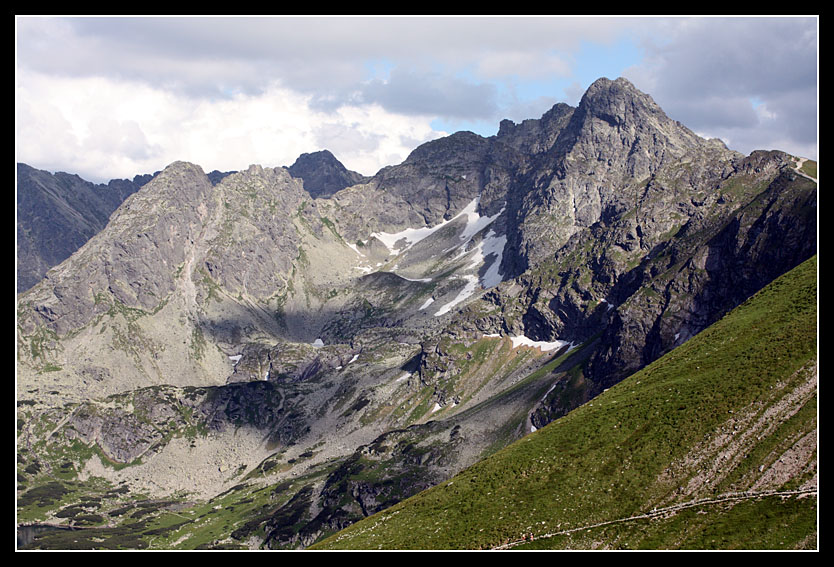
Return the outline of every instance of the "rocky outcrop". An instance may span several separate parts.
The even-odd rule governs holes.
[[[356,172],[348,170],[329,150],[322,150],[317,152],[301,154],[291,166],[287,168],[292,177],[302,179],[306,191],[314,198],[326,198],[347,187],[365,182],[368,178]]]
[[[116,212],[107,227],[84,245],[70,261],[57,267],[37,286],[24,299],[35,307],[33,311],[18,321],[25,332],[30,332],[43,323],[60,336],[86,325],[95,316],[109,309],[113,300],[126,307],[151,311],[176,288],[175,275],[178,267],[184,264],[191,244],[197,240],[205,222],[219,205],[212,197],[212,186],[199,167],[180,162],[171,165],[145,186],[145,190],[134,194]]]
[[[771,281],[816,254],[816,184],[799,176],[790,169],[784,169],[764,190],[725,219],[686,257],[673,245],[663,252],[669,258],[644,273],[644,284],[615,311],[601,338],[602,347],[589,364],[588,375],[598,382],[600,388],[609,386],[681,344],[713,323]]]
[[[112,180],[107,184],[94,184],[74,175],[62,172],[54,173],[35,169],[20,162],[17,166],[17,293],[27,290],[43,279],[46,271],[66,259],[106,225],[113,211],[129,196],[150,180],[151,176],[137,176],[132,180],[120,179]]]
[[[549,135],[553,140],[549,150],[538,155],[514,182],[509,194],[510,225],[518,228],[508,233],[508,244],[518,255],[508,255],[505,265],[511,273],[520,274],[539,263],[564,246],[574,234],[599,222],[609,223],[631,209],[642,200],[641,189],[658,170],[688,161],[707,162],[710,171],[740,154],[726,150],[721,142],[704,140],[679,123],[668,118],[652,99],[624,79],[598,79],[587,91],[574,111],[569,116],[566,109],[560,110],[559,130]]]

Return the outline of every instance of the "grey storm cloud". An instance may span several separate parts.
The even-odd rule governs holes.
[[[428,112],[449,112],[451,117],[483,117],[494,110],[494,88],[487,83],[496,76],[462,79],[460,71],[505,72],[507,67],[488,63],[505,60],[507,52],[530,61],[534,71],[542,53],[575,48],[584,40],[607,40],[627,25],[616,19],[578,18],[301,18],[287,17],[269,18],[109,18],[81,17],[77,18],[24,18],[18,21],[18,63],[34,70],[72,76],[106,75],[138,81],[203,97],[229,96],[236,93],[259,94],[272,82],[315,96],[322,104],[348,102],[357,97],[380,104],[391,110],[416,114]],[[396,61],[391,78],[384,82],[368,76],[368,61]],[[425,65],[443,66],[440,72]],[[531,72],[516,66],[515,71]]]
[[[817,45],[816,20],[811,18],[739,18],[686,20],[678,33],[673,36],[670,44],[658,46],[651,55],[659,59],[661,67],[658,71],[664,74],[669,93],[683,98],[689,93],[707,90],[716,95],[730,96],[754,92],[763,97],[799,86],[816,83],[816,55]]]
[[[446,76],[430,71],[405,70],[398,68],[392,71],[388,80],[374,80],[363,86],[358,95],[359,101],[366,103],[376,103],[393,112],[406,114],[427,115],[435,114],[458,119],[476,119],[493,117],[498,110],[496,99],[496,86],[486,83],[478,84]]]
[[[161,110],[132,125],[132,115],[119,118],[126,130],[110,140],[112,128],[88,127],[109,143],[98,148],[101,163],[113,162],[107,152],[117,147],[125,155],[154,157],[166,148],[186,143],[188,132],[170,132],[164,107],[181,114],[199,108],[198,116],[212,116],[200,125],[241,125],[243,108],[251,99],[268,106],[275,115],[292,108],[287,118],[316,115],[317,124],[283,129],[310,144],[337,145],[351,151],[403,152],[402,147],[390,148],[391,136],[411,136],[421,140],[436,128],[474,127],[473,123],[496,125],[503,117],[518,121],[539,116],[559,100],[574,104],[596,75],[595,59],[583,58],[583,46],[617,46],[619,41],[638,48],[621,74],[652,96],[667,114],[701,134],[724,138],[732,148],[746,153],[758,148],[779,148],[816,158],[817,121],[818,17],[732,18],[409,17],[263,17],[247,18],[177,17],[17,17],[16,22],[16,62],[20,92],[30,91],[40,104],[20,99],[16,112],[20,123],[29,125],[20,138],[40,154],[68,151],[82,143],[69,106],[51,103],[64,100],[60,88],[104,88],[103,96],[142,94],[140,105],[159,105]],[[380,108],[401,119],[396,130],[379,133],[355,125]],[[343,109],[363,107],[364,118],[340,116]],[[42,125],[49,128],[48,144],[32,138]],[[286,97],[287,105],[268,101],[270,96]],[[79,99],[99,104],[94,92]],[[86,147],[72,155],[91,156]],[[240,139],[254,138],[255,132],[244,132]]]
[[[647,91],[669,115],[695,130],[730,139],[739,151],[747,152],[791,141],[800,146],[814,145],[817,135],[817,95],[818,39],[816,18],[705,18],[670,21],[663,42],[645,41],[647,57],[641,67],[630,70],[629,75],[639,87]]]

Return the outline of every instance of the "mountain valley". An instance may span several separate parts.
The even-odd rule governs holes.
[[[176,161],[152,176],[138,176],[67,257],[36,261],[41,274],[22,287],[21,213],[18,222],[17,371],[17,524],[53,527],[30,542],[33,548],[184,549],[299,549],[313,546],[366,518],[395,509],[422,491],[448,485],[527,443],[565,443],[563,431],[590,415],[586,424],[608,422],[598,408],[660,362],[695,348],[738,354],[711,330],[751,297],[802,265],[802,360],[783,368],[766,361],[748,366],[773,368],[766,385],[789,382],[805,408],[768,418],[776,430],[801,413],[799,431],[767,446],[750,443],[743,450],[759,456],[772,490],[816,485],[815,409],[817,200],[816,164],[774,149],[745,156],[691,132],[625,79],[598,79],[575,108],[559,103],[538,119],[503,123],[492,138],[462,131],[421,145],[403,162],[366,177],[348,170],[328,151],[302,155],[293,166],[205,174],[199,165]],[[716,404],[687,402],[711,417],[698,430],[701,468],[712,467],[727,412],[748,416],[744,427],[757,427],[777,398],[718,387],[706,379],[686,395],[721,391]],[[496,547],[525,521],[501,519],[489,525],[490,538],[419,540],[426,547]],[[640,501],[630,496],[629,504],[612,512],[620,517],[682,501],[683,497]],[[788,540],[778,547],[815,547],[815,525]],[[617,537],[568,540],[568,547],[619,547]],[[697,539],[658,537],[643,545],[710,547]],[[668,462],[668,485],[692,479],[689,467]],[[773,465],[781,456],[802,454],[802,466],[789,471]],[[593,505],[583,504],[583,519],[565,518],[565,526],[591,525]],[[704,482],[684,495],[694,500],[721,483]],[[804,527],[817,508],[815,491],[801,513]],[[681,379],[699,377],[691,366],[676,362]],[[453,505],[476,515],[479,497]],[[391,534],[382,547],[416,546]],[[629,457],[600,440],[608,459]],[[623,494],[634,495],[640,477],[629,477]],[[791,298],[781,298],[777,313],[790,313]],[[357,539],[356,548],[377,547],[377,542]],[[19,165],[18,208],[25,179]],[[736,538],[715,547],[745,547]],[[634,419],[634,432],[654,430]],[[398,533],[424,530],[408,523]],[[645,394],[626,402],[638,409]]]

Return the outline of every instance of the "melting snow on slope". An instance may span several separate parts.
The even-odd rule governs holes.
[[[435,313],[435,316],[441,316],[447,313],[456,305],[462,302],[475,293],[478,282],[478,278],[473,275],[466,275],[462,276],[466,281],[464,288],[459,293],[457,297],[449,303],[445,305]]]
[[[461,276],[468,281],[456,298],[436,312],[434,316],[441,316],[447,313],[456,305],[460,304],[475,293],[479,283],[484,290],[497,286],[502,280],[502,275],[499,271],[506,242],[506,236],[497,236],[491,229],[481,242],[471,251],[462,253],[459,257],[472,252],[473,256],[471,263],[466,268],[471,269],[476,269],[482,265],[490,255],[496,255],[494,259],[479,282],[478,277],[474,275],[467,275]]]
[[[565,341],[554,341],[550,342],[542,341],[534,341],[525,336],[510,337],[514,349],[520,346],[526,346],[534,348],[538,348],[543,351],[548,351],[557,349],[569,344],[571,344]]]
[[[460,236],[460,240],[467,241],[473,236],[491,224],[504,211],[503,207],[496,215],[488,217],[481,216],[477,212],[480,196],[474,199],[452,219],[440,223],[432,227],[408,228],[396,233],[375,232],[370,234],[384,243],[392,255],[399,253],[426,238],[446,225],[462,217],[466,217],[466,224]],[[405,238],[406,243],[403,248],[395,248],[396,244]]]
[[[455,218],[465,215],[467,216],[467,224],[460,236],[460,240],[467,241],[480,231],[484,229],[497,219],[504,211],[505,207],[493,216],[487,217],[480,216],[476,211],[480,196],[474,200],[462,211]]]
[[[502,280],[502,275],[499,271],[507,239],[505,235],[499,236],[491,229],[473,250],[466,250],[466,244],[476,235],[487,228],[504,212],[505,207],[493,216],[481,216],[477,211],[480,195],[469,203],[451,220],[442,222],[434,227],[411,228],[395,233],[376,232],[371,235],[384,243],[392,255],[403,252],[455,220],[463,218],[466,223],[459,236],[462,250],[456,259],[470,254],[472,259],[465,269],[474,270],[479,269],[490,256],[495,257],[480,280],[476,275],[466,275],[460,276],[466,280],[464,287],[452,301],[441,308],[434,316],[442,316],[474,294],[479,286],[485,289],[497,286]],[[429,299],[419,309],[426,309],[434,299]],[[404,278],[413,281],[430,282],[430,278],[415,280]],[[404,240],[405,245],[396,246]]]
[[[376,233],[370,235],[383,242],[389,250],[391,255],[395,255],[429,236],[446,224],[452,221],[446,221],[434,227],[412,228],[408,228],[397,233],[386,233],[382,232]],[[403,239],[407,240],[405,246],[401,249],[395,247],[398,242]]]
[[[242,354],[238,354],[236,355],[230,356],[228,357],[235,365],[241,360],[242,356]]]
[[[325,346],[321,338],[317,338],[312,344],[312,346],[317,348]]]
[[[481,284],[484,289],[486,289],[497,286],[502,280],[502,275],[499,271],[503,256],[503,252],[507,239],[505,235],[498,236],[491,230],[481,242],[479,246],[480,261],[484,261],[489,256],[494,254],[496,258],[482,277]]]
[[[366,255],[359,251],[358,247],[354,244],[350,243],[346,243],[350,248],[356,252],[356,254],[357,254],[362,257],[366,257],[364,256]]]
[[[423,310],[430,306],[434,301],[434,297],[429,297],[419,309],[419,310]]]

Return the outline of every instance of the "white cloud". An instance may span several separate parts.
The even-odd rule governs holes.
[[[57,77],[19,71],[16,119],[17,160],[47,169],[60,167],[90,180],[100,181],[155,171],[176,160],[191,161],[207,170],[240,170],[253,163],[269,166],[290,166],[301,153],[329,149],[349,168],[371,176],[381,167],[402,161],[413,148],[407,141],[432,139],[442,134],[431,129],[428,118],[393,115],[377,106],[344,106],[330,111],[312,110],[309,98],[273,83],[260,94],[241,94],[221,99],[193,99],[182,93],[169,92],[143,83],[101,78]]]
[[[17,159],[45,169],[61,169],[103,179],[153,171],[182,158],[208,169],[241,169],[254,162],[267,166],[291,164],[300,153],[329,149],[349,168],[371,175],[382,166],[399,162],[418,144],[443,134],[428,126],[444,124],[451,129],[497,126],[501,118],[536,118],[560,99],[575,106],[584,90],[605,62],[578,57],[586,46],[613,45],[623,37],[628,45],[642,44],[645,56],[641,62],[630,49],[614,67],[628,67],[627,57],[635,57],[632,68],[622,74],[652,96],[669,115],[696,130],[735,141],[740,152],[759,147],[812,148],[816,156],[816,18],[574,18],[570,17],[328,18],[51,18],[17,17]],[[762,102],[755,108],[748,102],[753,97]]]

